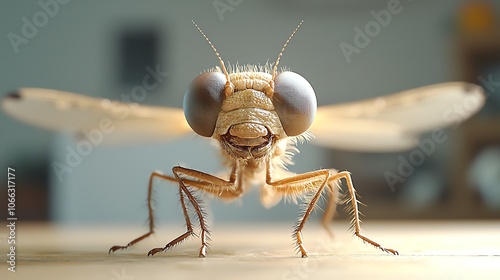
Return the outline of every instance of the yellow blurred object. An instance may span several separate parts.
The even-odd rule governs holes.
[[[468,34],[487,33],[491,32],[495,29],[496,25],[496,20],[493,6],[490,1],[482,0],[472,0],[464,3],[461,9],[459,16],[459,22],[461,31]]]

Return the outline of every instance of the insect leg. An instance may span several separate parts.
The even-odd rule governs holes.
[[[331,188],[334,188],[340,179],[345,179],[347,183],[350,196],[353,217],[352,226],[354,230],[354,234],[365,242],[388,253],[396,255],[400,254],[396,250],[385,248],[378,243],[368,238],[361,234],[360,220],[358,206],[358,202],[349,172],[345,171],[337,173],[335,170],[326,170],[326,169],[304,173],[273,182],[272,177],[272,167],[268,162],[266,183],[277,191],[287,195],[297,195],[309,193],[313,193],[302,216],[300,217],[293,233],[297,246],[303,257],[307,257],[307,252],[302,244],[303,242],[301,232],[308,218],[313,210],[326,185],[332,193]]]
[[[267,185],[275,189],[279,193],[286,195],[298,196],[309,193],[315,193],[309,201],[305,210],[299,219],[297,224],[294,229],[293,234],[297,247],[300,252],[302,257],[307,257],[307,252],[304,246],[302,245],[303,241],[301,232],[307,220],[315,206],[330,177],[329,170],[324,169],[291,176],[277,181],[273,181],[272,176],[272,164],[269,160],[267,163],[266,180]]]
[[[147,202],[148,200],[149,228],[149,232],[133,240],[126,245],[122,246],[115,245],[109,249],[109,253],[116,252],[114,251],[126,249],[148,237],[154,233],[154,225],[155,227],[154,218],[154,212],[152,203],[152,199],[153,181],[156,176],[164,180],[173,182],[177,182],[177,179],[173,177],[165,175],[158,171],[154,171],[150,176],[148,187],[148,197]],[[186,213],[185,216],[186,218]]]
[[[365,242],[370,244],[375,247],[387,253],[391,253],[395,255],[399,255],[399,253],[395,250],[383,247],[378,243],[366,237],[360,233],[361,229],[360,224],[360,220],[358,206],[359,201],[357,200],[356,193],[351,179],[350,172],[344,171],[332,176],[330,180],[338,180],[342,178],[346,180],[349,192],[351,198],[350,200],[352,208],[351,210],[353,215],[352,226],[354,230],[354,234]]]
[[[190,236],[194,235],[194,231],[187,209],[185,201],[185,195],[189,197],[191,194],[186,193],[186,190],[180,186],[179,189],[179,194],[180,198],[181,206],[186,223],[186,232],[176,238],[163,247],[159,248],[155,248],[151,249],[148,253],[148,256],[151,256],[159,252],[168,250],[168,249],[172,248],[178,244],[182,242]],[[203,210],[197,209],[198,210],[202,211]]]
[[[193,188],[225,198],[234,198],[239,197],[241,193],[241,189],[236,189],[235,187],[237,168],[236,164],[228,181],[222,179],[212,175],[195,170],[177,166],[172,169],[173,173],[179,184],[183,211],[188,227],[187,232],[173,240],[163,247],[155,248],[149,251],[148,255],[153,255],[159,252],[168,250],[188,237],[193,234],[193,229],[191,225],[185,204],[183,193],[191,205],[192,205],[200,223],[201,233],[200,237],[202,243],[199,252],[199,257],[205,257],[208,244],[206,239],[209,239],[209,231],[205,219],[206,215],[202,207],[201,202],[193,193]]]
[[[334,217],[338,203],[339,203],[340,190],[339,181],[337,180],[329,180],[327,184],[328,188],[327,188],[329,196],[325,210],[321,220],[322,225],[328,233],[330,237],[333,237],[333,233],[330,227],[331,222]],[[336,174],[338,170],[330,169],[330,175]]]

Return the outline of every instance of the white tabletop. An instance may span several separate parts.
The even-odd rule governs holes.
[[[500,225],[499,221],[474,222],[366,222],[364,229],[367,236],[387,247],[397,249],[401,255],[393,256],[377,250],[352,237],[346,223],[341,222],[333,225],[336,234],[333,240],[313,220],[303,233],[306,247],[309,252],[309,258],[305,259],[294,253],[291,235],[291,225],[281,224],[212,225],[212,242],[206,258],[198,258],[199,238],[193,238],[170,251],[150,257],[145,256],[150,248],[161,246],[183,232],[182,224],[159,228],[153,237],[128,250],[108,255],[108,248],[113,245],[123,245],[144,232],[144,228],[129,227],[91,226],[71,228],[63,228],[49,225],[18,222],[16,230],[16,273],[8,272],[9,264],[3,261],[0,273],[2,279],[184,279],[357,279],[497,279],[500,274]],[[1,253],[4,260],[8,251],[5,237],[6,232],[2,229]]]

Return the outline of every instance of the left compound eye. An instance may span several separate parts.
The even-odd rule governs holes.
[[[317,103],[316,96],[312,87],[307,80],[298,74],[293,72],[282,72],[275,77],[274,81],[275,85],[274,87],[273,102],[276,111],[280,119],[285,132],[289,136],[296,136],[301,134],[307,130],[314,120],[317,108]]]
[[[211,137],[215,129],[217,119],[223,102],[226,79],[224,74],[216,72],[207,72],[196,77],[191,83],[185,94],[183,104],[185,116],[187,121],[193,130],[198,134],[202,136]]]

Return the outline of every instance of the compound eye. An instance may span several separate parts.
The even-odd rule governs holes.
[[[296,136],[301,134],[307,130],[313,122],[317,108],[317,100],[313,89],[307,80],[298,74],[293,72],[282,72],[276,76],[274,82],[275,84],[273,98],[273,102],[276,111],[280,119],[285,132],[289,136]]]
[[[224,97],[224,91],[226,82],[226,78],[224,74],[216,72],[208,72],[198,76],[192,81],[185,94],[183,104],[185,117],[191,128],[199,135],[207,137],[211,137],[215,129],[216,123],[222,104]]]

